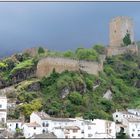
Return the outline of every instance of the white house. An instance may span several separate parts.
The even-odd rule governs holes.
[[[16,132],[16,129],[19,129],[17,128],[22,129],[22,121],[20,120],[7,120],[7,127],[8,131],[12,132]]]
[[[59,138],[97,138],[116,138],[115,123],[115,122],[104,120],[99,119],[89,120],[85,120],[82,118],[55,118],[51,117],[47,114],[43,112],[33,112],[30,116],[30,123],[36,123],[40,125],[41,127],[41,132],[44,133],[52,132]],[[75,129],[77,130],[74,130]]]
[[[113,120],[116,122],[122,123],[123,124],[124,119],[127,118],[138,118],[138,116],[137,116],[131,112],[125,111],[115,111],[117,112],[113,113]]]
[[[39,124],[35,123],[24,123],[22,126],[23,133],[26,139],[27,138],[31,138],[33,135],[42,134],[41,126]]]
[[[95,127],[96,130],[95,134],[95,138],[116,138],[116,137],[115,122],[106,120],[96,119],[93,121],[96,125],[96,129]]]
[[[92,121],[85,121],[84,134],[84,138],[116,138],[116,135],[115,122],[109,121],[107,120],[95,119]]]
[[[2,123],[6,123],[7,115],[7,100],[6,96],[2,95],[0,95],[0,122]]]
[[[84,138],[95,138],[95,136],[96,128],[95,130],[96,125],[93,121],[87,120],[84,121],[84,126],[82,130],[84,130],[82,132],[84,136]]]
[[[127,130],[126,134],[131,138],[139,138],[140,140],[140,119],[132,118],[126,118],[127,126]]]
[[[63,126],[67,126],[71,125],[76,121],[75,119],[63,118],[55,118],[51,117],[47,114],[44,112],[33,112],[30,116],[30,121],[31,123],[34,122],[38,123],[41,127],[42,131],[42,133],[45,133],[52,132],[53,128],[56,127]]]
[[[64,139],[70,138],[68,139],[75,138],[84,138],[81,132],[81,129],[77,126],[66,126],[64,127],[55,127],[53,130],[54,134],[58,137],[56,138],[66,138]]]
[[[65,126],[64,129],[65,138],[83,138],[81,131],[81,129],[77,126]]]
[[[116,123],[117,121],[116,128],[116,132],[118,133],[121,129],[125,131],[123,132],[127,134],[125,135],[127,135],[131,138],[140,138],[140,110],[136,109],[127,109],[127,111],[117,111],[114,113],[113,114],[113,118]]]

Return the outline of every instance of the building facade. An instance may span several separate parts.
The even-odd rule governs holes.
[[[2,95],[0,97],[0,122],[2,123],[6,123],[7,115],[7,97]]]

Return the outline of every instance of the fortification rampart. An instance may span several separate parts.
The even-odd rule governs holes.
[[[107,50],[107,54],[105,55],[110,56],[117,55],[125,53],[130,51],[137,54],[138,52],[138,47],[135,43],[134,45],[130,45],[123,47],[115,47],[117,48],[113,47],[108,47]]]
[[[38,62],[37,69],[37,74],[36,72],[37,77],[42,77],[51,73],[53,70],[54,69],[58,72],[60,73],[66,70],[73,71],[84,71],[90,74],[94,74],[97,75],[99,71],[101,71],[103,68],[103,62],[89,61],[78,60],[66,58],[56,57],[47,57],[42,59]]]

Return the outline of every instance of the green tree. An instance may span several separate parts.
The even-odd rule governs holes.
[[[27,120],[28,119],[29,119],[30,114],[34,111],[39,111],[42,107],[42,99],[38,98],[39,99],[34,99],[31,103],[27,103],[23,104],[19,107],[21,111]]]
[[[63,56],[66,57],[73,58],[74,57],[74,53],[70,50],[65,52],[64,52]]]
[[[94,48],[92,49],[96,50],[97,53],[101,54],[105,54],[105,47],[101,45],[96,45],[92,47]]]
[[[123,41],[124,45],[128,46],[129,45],[131,44],[131,40],[130,35],[129,33],[126,33],[125,38],[124,36]]]
[[[45,53],[45,50],[41,47],[38,48],[38,53],[41,54]]]
[[[70,93],[70,96],[69,94],[68,98],[73,104],[77,105],[81,105],[83,101],[82,96],[81,94],[75,91],[75,92]]]
[[[76,55],[78,59],[85,60],[92,60],[90,61],[94,60],[98,60],[99,56],[97,52],[93,49],[92,49],[78,48],[76,51]]]

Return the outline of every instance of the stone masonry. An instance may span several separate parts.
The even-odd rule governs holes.
[[[38,62],[36,76],[40,78],[51,73],[53,70],[54,69],[58,72],[60,73],[66,70],[73,71],[84,71],[90,74],[94,74],[97,75],[99,71],[102,71],[103,69],[103,60],[100,61],[102,62],[90,61],[78,60],[66,58],[56,57],[47,57],[42,59]],[[106,58],[102,56],[101,59],[105,59]]]
[[[133,21],[130,17],[126,17],[120,16],[119,17],[113,18],[110,23],[110,45],[108,46],[113,47],[121,47],[123,44],[123,39],[128,32],[130,34],[131,42],[134,42],[134,36],[133,25]]]

